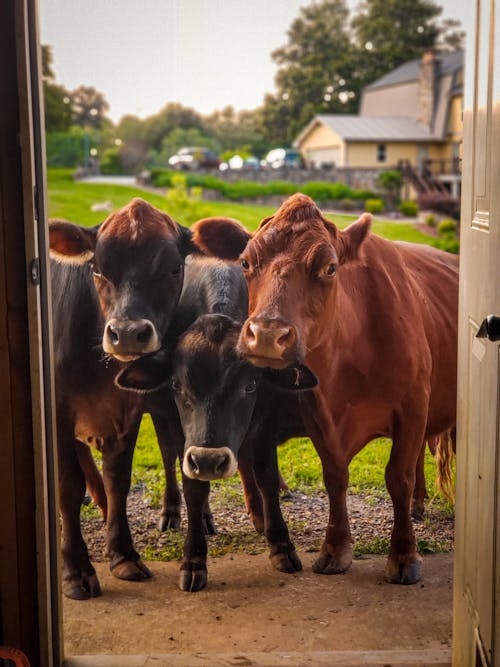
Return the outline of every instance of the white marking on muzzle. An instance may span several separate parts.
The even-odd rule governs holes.
[[[206,481],[229,478],[237,472],[237,461],[235,455],[228,446],[215,448],[191,446],[185,451],[182,468],[184,473],[188,478],[197,480]]]

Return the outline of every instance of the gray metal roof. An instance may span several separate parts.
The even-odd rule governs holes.
[[[375,81],[366,87],[367,90],[419,80],[419,68],[422,61],[420,58],[403,64]],[[464,54],[462,50],[438,53],[437,57],[441,62],[441,75],[449,74],[460,70],[464,63]]]
[[[323,124],[345,140],[354,141],[419,141],[440,140],[434,134],[411,118],[403,117],[376,117],[338,114],[327,115],[316,115],[293,142],[296,147],[318,122]]]

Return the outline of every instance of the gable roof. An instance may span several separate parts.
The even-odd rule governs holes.
[[[411,82],[419,80],[419,70],[422,60],[419,58],[405,63],[395,69],[365,87],[365,90],[371,90],[388,86]],[[450,52],[441,52],[435,55],[440,62],[440,75],[455,74],[459,72],[463,66],[464,62],[464,52],[461,50]]]
[[[401,117],[384,117],[362,116],[342,114],[321,114],[314,117],[293,142],[294,147],[298,146],[311,131],[321,123],[337,134],[344,140],[355,142],[356,141],[404,141],[427,142],[431,140],[440,140],[434,134],[411,118]]]

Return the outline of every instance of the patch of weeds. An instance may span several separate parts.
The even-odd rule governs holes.
[[[441,542],[436,540],[428,539],[420,539],[417,543],[417,549],[420,554],[426,554],[445,553],[450,552],[451,549],[449,544],[445,541]]]
[[[87,519],[98,519],[102,517],[101,510],[100,512],[99,506],[94,505],[91,500],[88,504],[82,504],[80,513],[82,518]]]
[[[150,507],[157,509],[157,508],[161,507],[165,485],[165,477],[163,471],[151,470],[141,470],[133,473],[132,484],[132,488],[135,487],[141,489],[143,502]]]
[[[180,531],[175,531],[171,530],[161,534],[156,543],[151,543],[144,547],[143,552],[143,556],[145,560],[154,560],[165,561],[182,560],[183,555],[184,533]]]
[[[359,557],[366,554],[376,554],[383,555],[389,553],[390,544],[388,539],[386,538],[375,537],[370,540],[361,540],[355,543],[354,548],[354,556]]]
[[[244,506],[244,497],[240,482],[229,482],[225,480],[218,480],[211,483],[210,503],[216,511],[218,509],[222,510],[229,507],[240,507]]]
[[[212,557],[216,557],[224,555],[228,553],[244,553],[250,555],[256,555],[266,551],[267,547],[266,541],[264,537],[254,532],[243,531],[236,533],[221,533],[209,538],[209,543],[208,554]]]

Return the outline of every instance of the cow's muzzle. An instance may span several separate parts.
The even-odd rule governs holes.
[[[237,461],[234,454],[229,447],[221,447],[215,448],[191,446],[185,451],[182,469],[185,475],[192,479],[207,481],[231,477],[237,471]]]
[[[243,327],[238,341],[238,351],[253,364],[260,367],[283,368],[300,359],[297,343],[297,332],[293,325],[278,320],[248,319]]]
[[[160,339],[156,330],[152,322],[146,319],[132,320],[125,320],[111,319],[106,324],[103,336],[103,348],[105,353],[112,355],[121,361],[131,361],[143,355],[158,351],[160,347]]]

